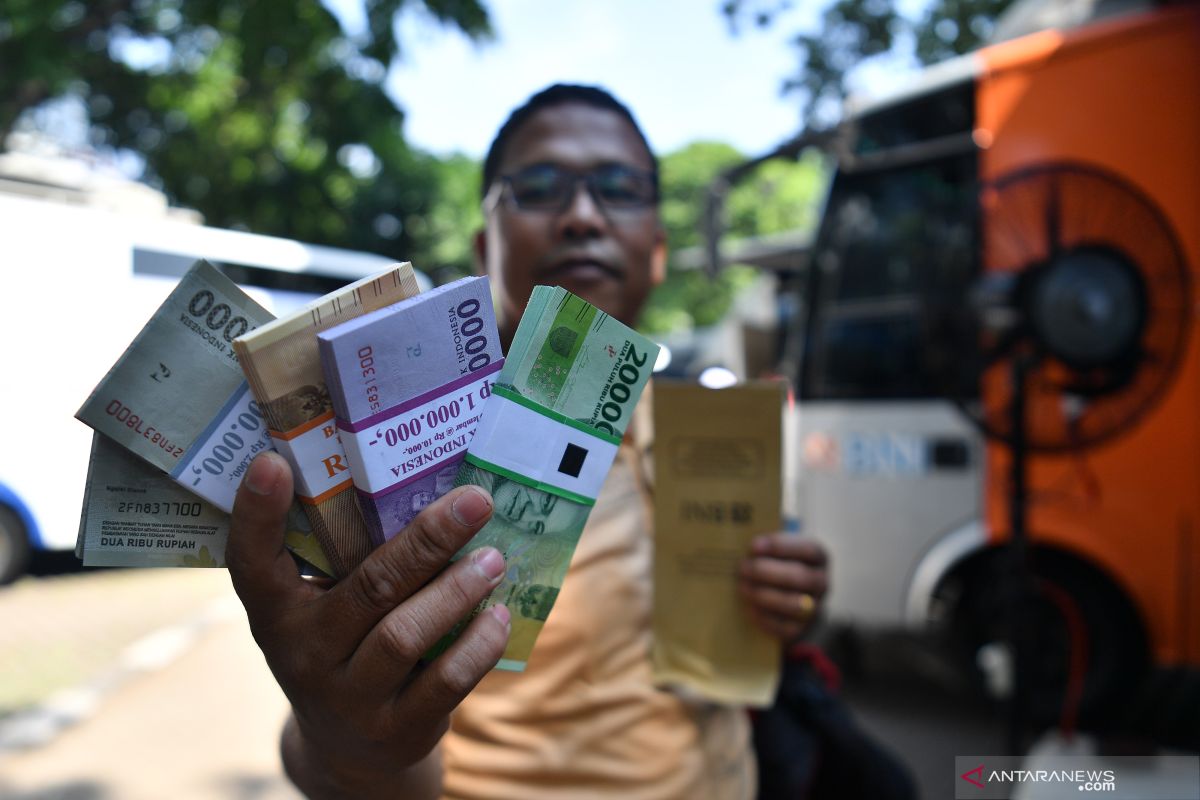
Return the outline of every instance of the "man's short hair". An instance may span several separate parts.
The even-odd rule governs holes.
[[[629,109],[606,90],[592,86],[569,84],[555,84],[531,96],[524,104],[514,110],[499,130],[489,149],[484,162],[481,197],[485,197],[497,177],[504,150],[519,128],[540,110],[570,103],[577,103],[613,112],[625,119],[632,127],[644,146],[653,166],[656,194],[658,189],[658,163],[646,137]]]

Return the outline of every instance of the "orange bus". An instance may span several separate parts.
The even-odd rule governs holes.
[[[797,505],[805,528],[828,543],[832,556],[831,619],[868,628],[946,623],[974,667],[1012,673],[1004,640],[1006,564],[1011,518],[1012,364],[1025,363],[1028,562],[1038,591],[1024,622],[1030,629],[1032,704],[1038,717],[1058,716],[1066,696],[1087,722],[1133,720],[1139,702],[1156,707],[1160,734],[1200,741],[1200,503],[1200,335],[1194,322],[1200,261],[1200,7],[1186,2],[1104,19],[1068,31],[1048,30],[1000,43],[927,70],[910,88],[849,109],[833,179],[799,294],[806,311],[785,348],[798,391]]]

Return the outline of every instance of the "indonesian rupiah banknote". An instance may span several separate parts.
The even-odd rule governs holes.
[[[339,325],[317,335],[320,353],[342,443],[345,448],[363,517],[376,545],[394,536],[431,502],[451,489],[495,377],[503,362],[487,277],[461,279]]]
[[[229,518],[215,507],[164,476],[161,472],[103,435],[94,431],[80,529],[80,546],[77,553],[85,566],[144,566],[148,567],[223,566]]]
[[[605,313],[559,287],[536,286],[455,483],[480,485],[491,492],[496,506],[492,519],[455,558],[483,546],[494,546],[504,554],[507,566],[502,582],[475,612],[502,602],[511,612],[512,628],[508,646],[498,666],[508,670],[522,670],[557,597],[577,542],[660,350],[658,346]],[[433,652],[444,649],[460,627]]]
[[[80,409],[76,417],[164,471],[198,495],[228,511],[245,467],[256,453],[271,446],[266,427],[252,401],[232,346],[232,339],[274,318],[209,263],[200,261],[189,270]]]
[[[94,432],[76,552],[85,566],[148,567],[226,567],[225,552],[231,516],[188,491],[154,467],[101,434]],[[300,561],[300,569],[308,575],[314,565],[323,574],[328,574],[328,564],[299,505],[294,503],[289,513],[285,545]]]
[[[276,448],[292,465],[296,492],[337,577],[344,576],[369,554],[373,545],[355,499],[348,464],[334,421],[333,409],[318,353],[317,333],[417,294],[419,288],[411,265],[403,262],[326,295],[295,312],[238,337],[233,343],[252,391],[268,424]]]
[[[244,379],[232,343],[234,338],[272,320],[272,316],[209,263],[200,260],[187,272],[79,410],[77,418],[166,473],[181,486],[228,513],[243,475],[254,455],[272,446],[263,417]],[[331,566],[323,559],[314,566],[327,573]],[[306,531],[294,531],[294,535],[308,535]]]

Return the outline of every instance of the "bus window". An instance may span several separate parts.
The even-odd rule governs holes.
[[[856,134],[854,149],[855,155],[869,155],[908,145],[934,140],[956,134],[970,134],[975,124],[974,106],[975,94],[973,81],[966,80],[951,84],[942,89],[902,102],[892,102],[855,120]]]
[[[964,374],[962,379],[952,377],[954,394],[974,393],[973,383],[954,362],[962,359],[964,297],[979,268],[976,240],[975,154],[965,153],[906,167],[839,173],[834,179],[814,253],[808,291],[809,314],[800,381],[801,399],[913,399],[948,395],[947,375]]]

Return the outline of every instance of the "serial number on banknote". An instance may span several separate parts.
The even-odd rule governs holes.
[[[151,515],[169,515],[199,517],[202,512],[202,504],[198,502],[154,501],[122,501],[117,504],[117,514],[129,513]]]

